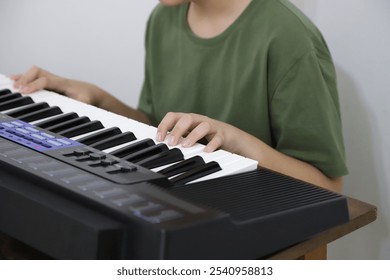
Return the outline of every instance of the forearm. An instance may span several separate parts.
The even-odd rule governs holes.
[[[279,152],[255,137],[247,133],[236,128],[230,128],[237,131],[234,133],[228,133],[235,139],[228,139],[229,146],[225,148],[233,152],[259,161],[259,165],[269,169],[295,178],[330,190],[336,192],[341,193],[342,189],[342,178],[332,178],[328,177],[317,168],[310,164]]]
[[[100,95],[101,96],[96,106],[123,116],[139,121],[146,124],[150,124],[149,117],[148,119],[147,115],[140,111],[128,106],[115,97],[111,95],[107,94],[103,91]]]
[[[62,88],[64,94],[70,97],[95,106],[138,121],[148,124],[150,123],[148,117],[142,112],[128,106],[115,97],[110,94],[102,89],[92,84],[80,81],[67,79],[63,81]],[[81,92],[85,91],[84,96]]]
[[[168,144],[172,146],[177,145],[182,137],[186,139],[181,143],[183,147],[190,147],[205,136],[208,141],[204,151],[211,152],[220,148],[258,161],[261,166],[306,182],[323,187],[336,192],[341,192],[342,188],[342,178],[329,178],[314,166],[284,154],[274,149],[257,138],[229,124],[197,114],[187,113],[175,113],[169,112],[163,119],[159,125],[156,139],[163,142],[168,135]]]

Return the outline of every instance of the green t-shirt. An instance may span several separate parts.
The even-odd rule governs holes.
[[[139,109],[147,114],[154,125],[158,125],[167,112],[190,112],[200,114],[229,123],[255,136],[281,152],[314,165],[329,177],[344,176],[347,172],[342,134],[339,104],[334,65],[324,39],[314,25],[295,7],[289,1],[279,0],[253,0],[236,21],[220,35],[210,39],[202,39],[192,33],[187,21],[188,4],[171,7],[158,5],[149,19],[146,37],[146,53],[145,80],[139,103]]]

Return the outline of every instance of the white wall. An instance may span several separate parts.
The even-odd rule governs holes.
[[[390,56],[388,52],[390,48],[390,0],[291,0],[306,12],[322,31],[333,54],[338,73],[346,146],[350,172],[345,181],[345,194],[376,205],[379,209],[379,216],[376,222],[333,243],[330,247],[329,256],[335,259],[390,259],[390,224],[389,194],[390,178],[388,170],[390,163],[390,144],[389,106]],[[24,71],[32,65],[36,64],[58,74],[92,82],[104,88],[132,106],[136,106],[143,77],[143,50],[145,25],[148,15],[158,0],[141,1],[113,0],[69,0],[65,1],[53,0],[0,0],[0,73],[7,74]]]
[[[322,31],[329,45],[337,68],[344,127],[344,133],[350,173],[345,180],[345,194],[373,204],[378,207],[379,214],[376,222],[349,235],[333,243],[330,247],[330,257],[337,259],[390,259],[390,177],[389,173],[390,161],[390,112],[389,107],[390,101],[389,88],[390,74],[390,0],[293,0],[317,25]]]
[[[55,73],[68,77],[87,81],[97,84],[133,106],[137,104],[143,77],[144,43],[144,33],[148,16],[158,0],[139,1],[129,0],[65,0],[0,0],[0,73],[7,74],[23,72],[33,65],[37,65]]]

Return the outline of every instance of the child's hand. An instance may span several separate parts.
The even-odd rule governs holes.
[[[167,136],[168,138],[168,145],[174,146],[180,143],[184,147],[190,147],[202,138],[206,138],[209,141],[205,148],[205,152],[211,152],[219,148],[224,146],[227,139],[226,136],[231,126],[224,123],[199,114],[187,113],[173,113],[171,112],[166,114],[166,115],[161,122],[158,127],[156,138],[159,141],[164,141]],[[184,138],[181,142],[182,136]]]

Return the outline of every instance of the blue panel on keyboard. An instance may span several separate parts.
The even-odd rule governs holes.
[[[4,121],[0,119],[0,136],[33,149],[40,152],[50,150],[61,149],[71,147],[75,147],[81,145],[80,143],[64,137],[58,137],[57,135],[53,135],[44,131],[38,130],[40,129],[32,125],[19,120],[11,120]]]

